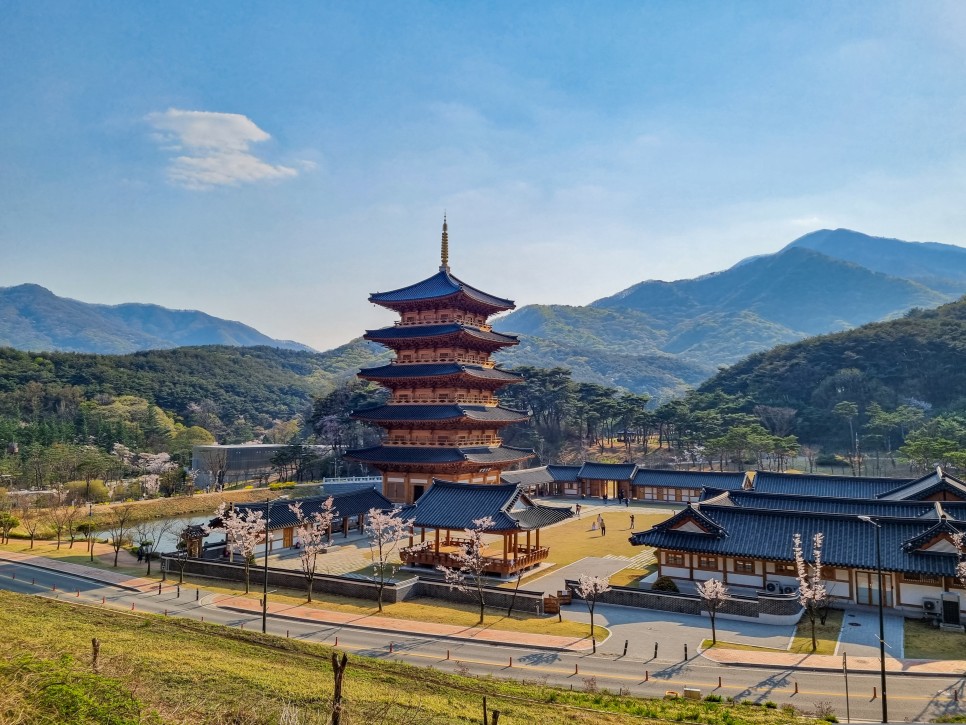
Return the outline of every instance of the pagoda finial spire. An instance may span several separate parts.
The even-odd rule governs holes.
[[[448,231],[446,215],[444,211],[444,218],[442,230],[441,253],[441,271],[449,271],[448,259],[449,255],[448,242]]]

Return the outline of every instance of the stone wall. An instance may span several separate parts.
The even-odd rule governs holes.
[[[769,624],[792,624],[798,621],[803,611],[795,595],[772,595],[763,593],[756,597],[734,596],[723,602],[716,616],[725,619],[753,620]],[[703,611],[701,599],[698,595],[646,590],[616,586],[596,598],[599,603],[694,615],[701,615]],[[577,593],[578,581],[566,580],[565,585],[572,593],[575,599],[581,599]]]
[[[478,600],[475,588],[465,592],[444,582],[414,575],[405,580],[386,583],[383,592],[383,602],[394,603],[417,597],[425,597],[454,602],[476,604]],[[313,581],[313,591],[376,601],[378,597],[378,582],[352,577],[317,574]],[[214,579],[244,582],[244,566],[240,564],[200,559],[187,559],[184,570],[185,574]],[[268,582],[270,586],[303,591],[307,585],[301,572],[287,569],[268,568]],[[519,590],[513,610],[543,615],[543,594],[539,592]],[[513,596],[513,590],[494,587],[484,587],[484,598],[488,607],[504,609],[508,607]],[[178,578],[181,563],[174,558],[162,556],[162,566],[169,578]],[[250,584],[253,590],[262,588],[264,569],[260,566],[251,566],[249,574]]]

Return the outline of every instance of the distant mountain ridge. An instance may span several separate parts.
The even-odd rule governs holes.
[[[12,287],[0,288],[0,345],[22,350],[80,352],[107,354],[122,354],[146,350],[205,345],[252,346],[267,346],[290,350],[313,351],[311,347],[292,341],[274,339],[243,323],[221,319],[196,310],[174,310],[151,304],[129,303],[114,306],[88,303],[58,296],[44,287],[34,284],[23,284]]]
[[[905,242],[842,229],[816,231],[793,241],[778,252],[746,259],[726,270],[677,282],[645,281],[586,306],[528,305],[494,322],[495,330],[523,335],[528,344],[505,356],[508,363],[520,355],[528,364],[549,367],[561,358],[593,363],[593,381],[615,384],[664,398],[753,353],[815,335],[845,330],[870,322],[897,318],[913,308],[932,308],[966,294],[966,249],[945,244]],[[655,365],[658,377],[628,368]],[[554,357],[541,357],[541,349]]]

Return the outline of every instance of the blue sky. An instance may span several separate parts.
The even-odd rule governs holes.
[[[365,301],[369,292],[403,286],[436,272],[442,212],[449,214],[452,270],[467,281],[518,303],[584,304],[645,279],[678,279],[722,269],[749,255],[770,252],[816,228],[847,227],[875,235],[966,245],[966,5],[961,3],[481,2],[240,2],[162,3],[6,0],[0,11],[0,286],[37,282],[64,296],[101,303],[137,301],[202,310],[326,350],[393,318]]]

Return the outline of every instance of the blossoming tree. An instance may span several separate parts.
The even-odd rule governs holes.
[[[317,559],[319,554],[324,552],[328,545],[331,525],[334,518],[337,514],[334,508],[334,499],[330,496],[324,503],[320,510],[306,516],[302,510],[301,503],[290,504],[289,509],[296,515],[296,524],[294,528],[294,536],[299,545],[300,562],[307,589],[307,599],[310,603],[313,598],[313,583],[317,568]]]
[[[237,553],[242,557],[244,568],[245,592],[250,593],[250,568],[254,558],[254,552],[258,545],[265,537],[265,520],[262,512],[246,508],[242,514],[235,508],[228,508],[228,503],[222,502],[214,514],[221,520],[220,528],[226,531],[226,544],[230,556]]]
[[[700,583],[696,586],[698,594],[701,599],[703,608],[708,611],[712,630],[712,644],[716,644],[716,613],[730,596],[727,586],[719,580],[712,578]]]
[[[793,553],[795,561],[799,588],[799,601],[805,610],[811,625],[812,651],[817,650],[816,628],[815,630],[816,618],[820,616],[824,625],[825,614],[829,603],[829,594],[821,576],[822,572],[822,549],[824,541],[824,533],[818,532],[813,535],[812,542],[812,561],[810,565],[806,560],[803,553],[802,538],[799,533],[793,534]]]
[[[400,519],[400,509],[384,512],[372,507],[368,513],[364,530],[369,538],[369,544],[372,555],[373,571],[378,580],[378,611],[383,611],[383,594],[386,580],[394,574],[397,564],[391,559],[402,539],[410,535],[414,519]]]
[[[592,652],[596,654],[596,644],[594,620],[595,607],[600,594],[610,591],[609,580],[607,577],[595,576],[585,574],[581,574],[578,578],[578,585],[575,591],[577,595],[583,599],[587,605],[590,617],[592,646]]]
[[[454,567],[437,566],[438,570],[443,573],[446,582],[465,592],[475,589],[480,612],[478,624],[484,624],[485,609],[485,581],[483,577],[488,561],[484,554],[486,546],[484,538],[484,533],[495,525],[491,516],[473,520],[473,527],[465,530],[467,541],[463,546],[462,550],[452,555],[460,566]]]

